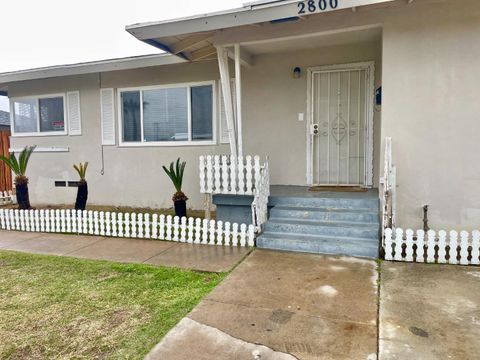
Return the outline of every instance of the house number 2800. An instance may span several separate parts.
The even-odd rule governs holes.
[[[315,13],[313,12],[321,11],[325,11],[331,9],[337,9],[339,0],[309,0],[307,1],[302,1],[298,3],[298,14]]]

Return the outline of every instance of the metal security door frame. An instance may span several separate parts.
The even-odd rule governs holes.
[[[375,74],[375,61],[367,61],[369,62],[350,63],[344,64],[328,65],[308,68],[307,73],[307,124],[306,128],[307,160],[306,168],[307,170],[306,179],[308,185],[313,185],[313,171],[314,151],[313,136],[311,133],[311,125],[314,124],[314,120],[313,77],[315,73],[324,72],[353,71],[366,70],[366,124],[364,136],[365,136],[365,180],[364,178],[365,187],[373,187],[373,131],[375,84],[374,74]]]

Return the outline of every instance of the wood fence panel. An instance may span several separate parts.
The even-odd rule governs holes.
[[[0,191],[11,191],[13,183],[12,182],[12,174],[10,169],[2,162],[0,162]],[[10,131],[0,131],[0,155],[7,156],[9,155],[9,151],[10,143],[9,144]]]

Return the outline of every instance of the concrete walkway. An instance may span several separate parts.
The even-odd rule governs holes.
[[[380,299],[380,337],[379,341],[380,359],[387,360],[405,360],[416,359],[435,360],[446,359],[459,360],[480,359],[480,268],[476,267],[398,263],[383,262],[382,266]]]
[[[10,231],[0,231],[0,250],[9,250],[33,253],[64,256],[100,260],[107,260],[128,263],[142,263],[175,267],[212,272],[222,272],[229,271],[249,253],[250,249],[246,248],[187,244],[174,242],[118,238],[108,238],[96,236],[85,236],[54,234],[33,233]]]
[[[256,250],[161,341],[146,358],[150,360],[157,359],[181,360],[274,359],[376,359],[377,347],[377,276],[376,265],[374,261],[313,255]]]

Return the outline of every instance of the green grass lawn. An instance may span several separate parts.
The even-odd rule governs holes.
[[[97,359],[142,359],[157,342],[209,292],[222,280],[225,274],[205,273],[145,265],[131,265],[100,261],[81,260],[69,258],[26,254],[0,251],[0,359]]]

